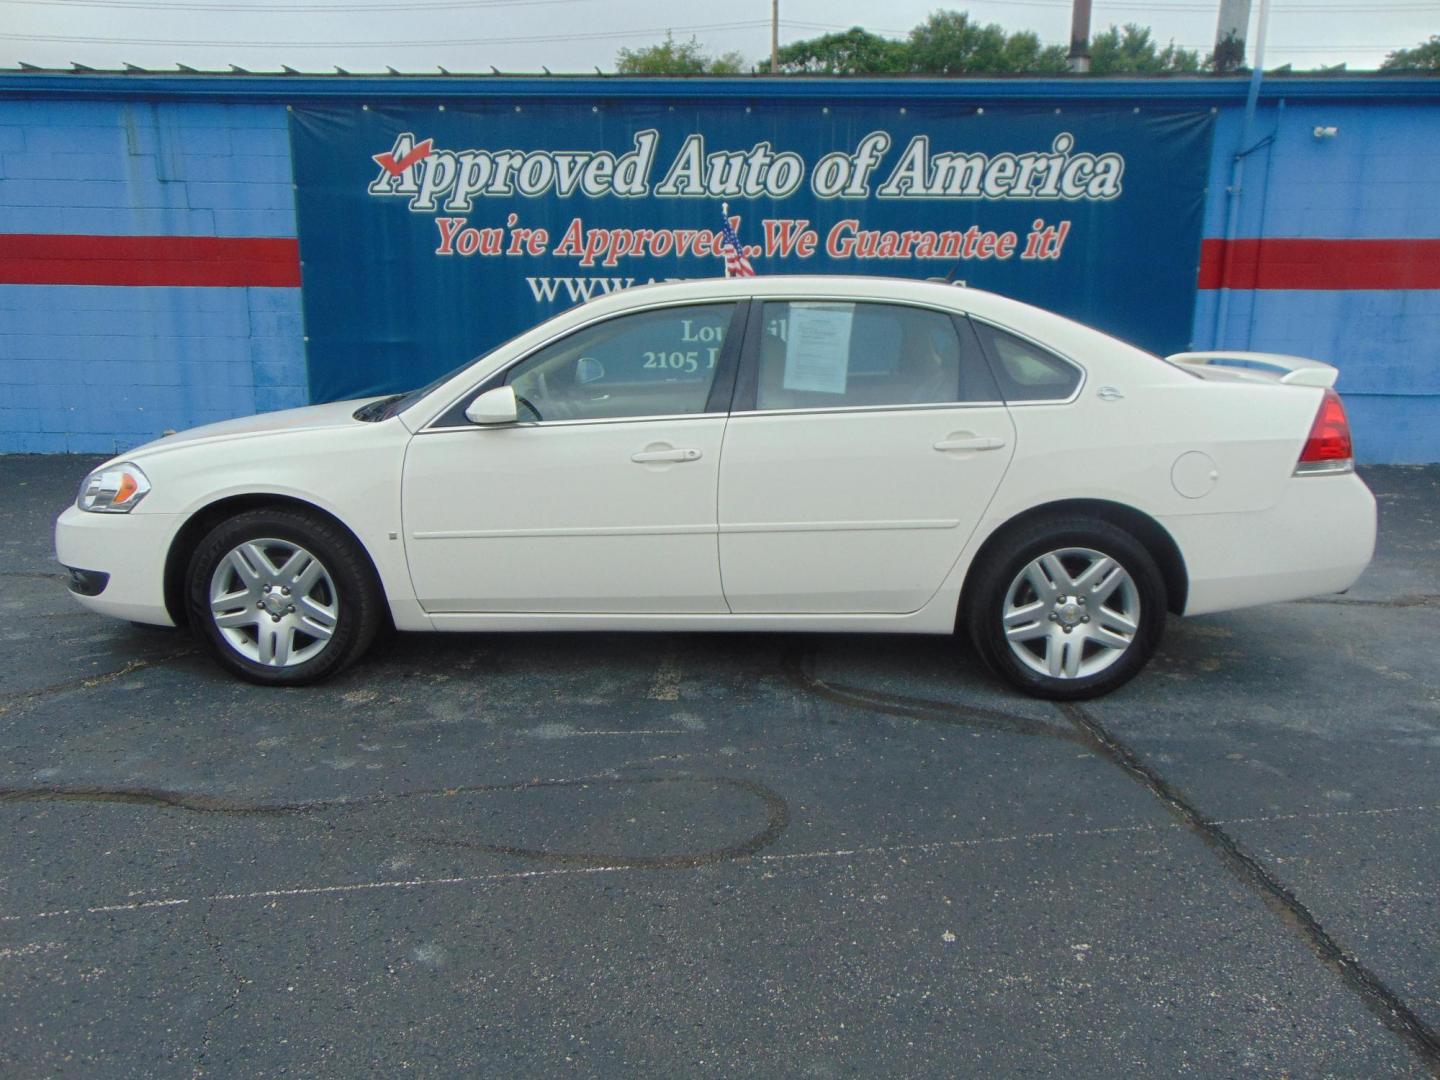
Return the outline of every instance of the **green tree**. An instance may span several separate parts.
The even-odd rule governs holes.
[[[905,43],[870,33],[859,27],[791,43],[779,50],[779,69],[780,73],[839,75],[878,74],[903,72],[907,70],[907,49]],[[762,70],[768,70],[768,58],[755,66]]]
[[[938,11],[911,31],[907,42],[908,68],[912,72],[935,74],[983,74],[1058,73],[1066,70],[1066,50],[1060,46],[1044,46],[1033,32],[1008,33],[997,23],[983,25],[971,21],[968,13]]]
[[[735,52],[727,53],[712,57],[706,53],[694,37],[687,42],[676,42],[668,32],[663,43],[636,49],[621,48],[616,58],[617,71],[624,75],[722,75],[742,73],[747,66],[743,56]]]
[[[1409,71],[1432,72],[1440,71],[1440,34],[1411,49],[1401,49],[1390,53],[1380,67],[1381,71]]]
[[[1161,48],[1155,43],[1150,29],[1132,23],[1120,28],[1113,26],[1093,37],[1090,44],[1091,72],[1097,75],[1138,74],[1166,74],[1198,72],[1201,68],[1201,59],[1198,52],[1178,47],[1172,42]]]

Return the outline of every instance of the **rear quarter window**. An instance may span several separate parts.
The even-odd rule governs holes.
[[[1043,348],[1008,332],[975,320],[973,324],[991,363],[1005,401],[1053,401],[1069,399],[1080,385],[1082,374],[1074,365]]]

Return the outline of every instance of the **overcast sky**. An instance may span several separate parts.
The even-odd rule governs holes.
[[[0,67],[25,62],[49,67],[78,62],[96,67],[119,67],[127,62],[150,68],[171,68],[178,62],[202,69],[226,69],[232,63],[251,70],[278,70],[283,63],[301,70],[330,71],[336,64],[352,71],[433,71],[439,64],[453,71],[539,71],[543,64],[554,71],[613,70],[617,49],[655,43],[669,29],[679,38],[696,37],[710,52],[738,51],[752,61],[769,55],[769,0],[322,0],[0,0]],[[1392,49],[1414,46],[1440,30],[1440,0],[1273,0],[1266,68],[1289,62],[1298,68],[1347,63],[1351,69],[1374,69]],[[898,37],[938,7],[966,9],[978,20],[1037,32],[1046,42],[1068,42],[1070,0],[980,0],[947,6],[930,0],[781,0],[781,43],[855,25]],[[1094,29],[1132,21],[1151,26],[1159,39],[1206,51],[1213,44],[1217,0],[1094,0]]]

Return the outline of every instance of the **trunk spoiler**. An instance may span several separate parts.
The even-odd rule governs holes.
[[[1223,367],[1233,374],[1262,381],[1276,381],[1285,384],[1327,388],[1335,385],[1339,372],[1334,366],[1315,360],[1290,355],[1236,351],[1178,353],[1167,357],[1167,361],[1188,369],[1202,369],[1208,367]]]

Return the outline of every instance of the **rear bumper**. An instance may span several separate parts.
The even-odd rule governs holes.
[[[182,520],[177,515],[136,513],[121,515],[85,513],[72,505],[56,521],[55,542],[58,561],[72,571],[70,593],[83,606],[98,613],[127,620],[165,626],[174,626],[164,601],[164,567],[170,544]],[[73,571],[83,572],[78,580]]]
[[[1372,561],[1376,534],[1376,505],[1373,495],[1357,475],[1293,477],[1286,485],[1280,503],[1263,512],[1172,516],[1160,519],[1180,547],[1189,577],[1186,616],[1346,591]]]

